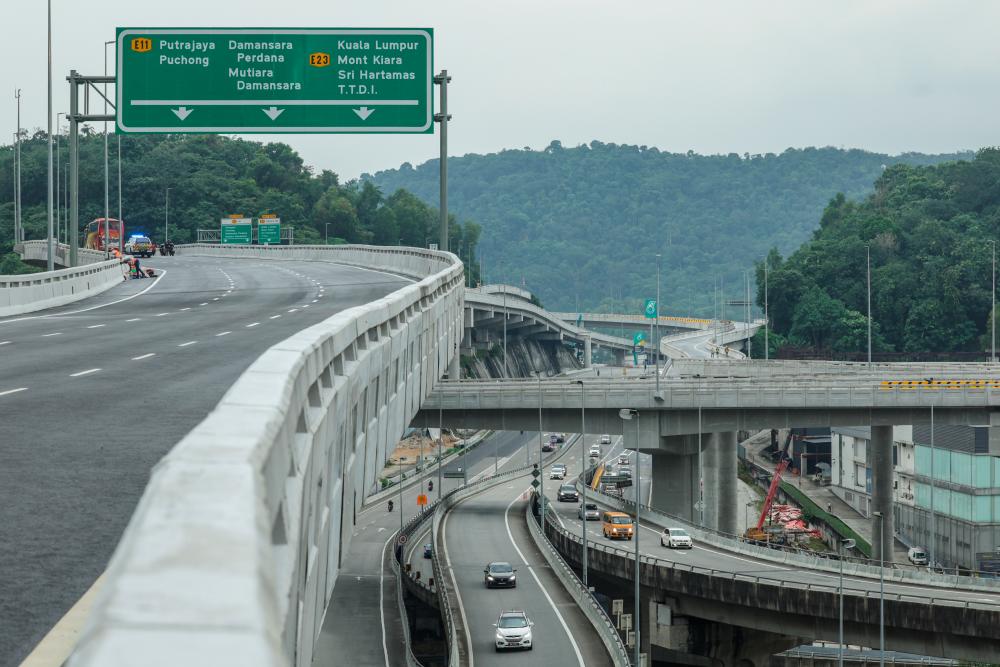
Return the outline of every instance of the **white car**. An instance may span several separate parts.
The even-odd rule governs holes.
[[[693,542],[690,536],[684,529],[678,528],[665,528],[660,537],[661,546],[672,548],[682,548],[691,549],[693,546]]]
[[[524,611],[501,611],[497,621],[494,625],[496,631],[495,638],[495,645],[496,651],[518,648],[522,648],[530,650],[533,648],[533,639],[531,627],[535,624],[529,620]]]
[[[590,447],[589,456],[600,456],[601,452],[600,445],[594,444]]]
[[[550,469],[550,475],[549,479],[556,479],[560,480],[565,479],[567,472],[566,466],[563,464],[554,464]]]
[[[602,436],[601,434],[600,444],[604,445],[611,444],[611,438],[609,434],[603,434]]]
[[[618,458],[619,465],[623,465],[628,466],[630,463],[630,458],[628,454],[621,454]]]

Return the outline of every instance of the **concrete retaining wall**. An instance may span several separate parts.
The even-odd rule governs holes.
[[[271,347],[237,380],[213,411],[158,464],[106,572],[106,583],[69,664],[73,667],[144,664],[309,666],[324,614],[353,531],[355,516],[389,452],[457,351],[462,328],[463,268],[450,253],[403,248],[331,247],[201,247],[181,249],[182,254],[204,253],[225,256],[342,262],[422,278],[375,302],[343,311]]]
[[[12,276],[0,275],[0,317],[18,315],[64,305],[101,293],[122,282],[124,274],[119,260],[105,261],[101,252],[80,250],[81,266],[53,271]],[[15,248],[21,254],[23,259],[43,261],[47,259],[47,244],[43,241],[26,241]],[[69,249],[64,245],[59,247],[59,252],[65,254]]]

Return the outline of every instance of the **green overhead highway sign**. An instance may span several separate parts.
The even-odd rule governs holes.
[[[657,316],[657,305],[655,299],[649,299],[645,301],[644,308],[644,316],[649,319],[655,319]]]
[[[433,133],[433,30],[426,29],[297,28],[117,28],[117,128],[119,132],[286,133]]]

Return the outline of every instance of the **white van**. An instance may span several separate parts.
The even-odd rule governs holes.
[[[907,557],[912,564],[920,566],[926,566],[929,562],[926,550],[922,547],[911,547],[908,551]]]

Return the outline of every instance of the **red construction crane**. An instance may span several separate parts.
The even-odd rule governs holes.
[[[766,536],[762,529],[776,495],[782,473],[786,470],[790,462],[789,458],[783,458],[776,467],[763,505],[761,513],[755,528],[748,529],[745,535],[748,539],[763,541]]]

